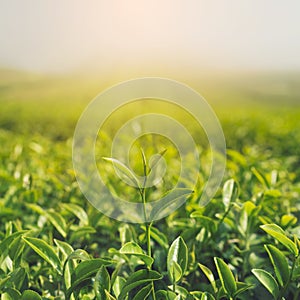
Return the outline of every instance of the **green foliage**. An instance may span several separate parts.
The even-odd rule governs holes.
[[[228,143],[227,166],[224,182],[212,200],[204,208],[198,205],[204,184],[210,173],[210,151],[205,146],[199,145],[201,165],[199,174],[190,174],[191,183],[198,175],[198,184],[191,188],[189,180],[179,183],[174,193],[158,205],[154,202],[152,211],[146,212],[151,219],[163,215],[173,203],[184,203],[179,209],[164,219],[143,225],[125,224],[107,218],[88,203],[79,189],[72,166],[71,139],[75,122],[84,103],[71,105],[58,99],[53,102],[53,107],[64,115],[55,116],[48,101],[43,108],[39,102],[29,102],[29,108],[19,101],[8,106],[8,99],[1,100],[3,111],[0,121],[0,299],[61,299],[72,300],[83,299],[166,300],[193,299],[197,300],[230,299],[285,299],[298,300],[300,296],[300,254],[300,202],[299,141],[300,115],[298,107],[291,107],[285,114],[272,108],[235,113],[231,109],[219,111]],[[108,185],[118,195],[127,196],[128,201],[155,201],[177,183],[178,152],[159,140],[147,136],[143,138],[148,147],[141,147],[138,141],[132,149],[130,167],[113,158],[99,159],[100,170],[107,178]],[[163,180],[154,186],[147,189],[138,176],[159,172],[159,163],[162,155],[167,163],[174,163]],[[124,187],[112,167],[136,187]],[[114,133],[113,129],[102,133],[107,148]],[[108,148],[98,157],[105,157],[111,155]],[[194,136],[198,138],[202,134],[191,127]],[[186,161],[193,166],[193,154]],[[0,96],[6,97],[4,92],[0,90]]]
[[[214,258],[218,273],[219,276],[222,284],[223,289],[224,289],[226,294],[230,297],[232,297],[236,291],[237,290],[237,286],[233,275],[227,264],[221,259],[219,258]]]

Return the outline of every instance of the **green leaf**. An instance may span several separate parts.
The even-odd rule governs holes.
[[[218,290],[216,284],[214,276],[211,270],[207,267],[206,266],[199,263],[198,264],[198,265],[208,279],[212,286],[215,293],[217,293]]]
[[[228,209],[229,205],[234,202],[237,198],[239,193],[239,189],[237,183],[233,180],[235,179],[230,179],[226,181],[223,187],[223,202],[226,208]]]
[[[6,300],[6,299],[11,300],[20,300],[21,298],[21,294],[18,290],[11,288],[6,288],[5,291],[6,292],[2,294],[3,299]],[[2,298],[0,299],[2,300]]]
[[[153,258],[145,254],[141,247],[136,243],[134,242],[128,242],[121,248],[119,252],[122,254],[129,255],[134,255],[138,257],[149,267],[151,267],[153,263]]]
[[[168,249],[169,246],[167,237],[166,236],[163,232],[158,229],[154,227],[151,227],[151,231],[150,234],[152,239],[156,241],[159,245],[166,249]],[[146,227],[145,226],[141,226],[141,228],[145,231],[146,231]]]
[[[37,213],[41,215],[44,215],[45,214],[45,210],[43,208],[36,204],[32,203],[26,203],[25,205],[32,210]]]
[[[141,147],[140,150],[142,158],[143,166],[143,170],[144,176],[147,176],[148,172],[148,167],[146,157],[143,149]],[[143,186],[144,188],[144,185]]]
[[[79,239],[83,238],[87,238],[87,235],[90,234],[96,233],[96,229],[90,226],[82,226],[77,230],[73,232],[72,233],[70,239],[70,243],[71,243],[78,240]]]
[[[175,286],[175,293],[177,294],[177,298],[176,299],[192,300],[194,299],[187,289],[184,288],[184,287],[177,285]],[[169,286],[170,290],[172,288],[174,288],[173,286]]]
[[[41,296],[36,292],[31,290],[25,290],[22,295],[21,300],[42,300]]]
[[[177,188],[171,192],[166,195],[161,199],[154,205],[150,214],[150,220],[153,220],[158,219],[167,212],[169,211],[170,207],[173,204],[179,204],[177,203],[183,204],[184,202],[194,191],[190,189],[184,188]]]
[[[81,249],[77,249],[71,253],[68,257],[67,260],[71,260],[74,259],[83,261],[88,260],[90,260],[90,256],[89,255],[85,250]]]
[[[162,290],[160,290],[155,293],[157,300],[175,300],[176,298],[176,294],[174,292],[170,291]]]
[[[297,223],[297,219],[295,216],[291,215],[288,215],[286,214],[281,217],[281,225],[286,228],[287,227],[294,225]]]
[[[150,170],[154,169],[162,158],[167,151],[167,149],[165,149],[161,151],[157,154],[156,154],[152,157],[150,162],[149,163]]]
[[[117,297],[119,296],[126,282],[125,278],[120,276],[117,276],[112,288],[114,293],[116,296]]]
[[[5,287],[6,282],[8,282],[9,281],[11,277],[8,275],[9,276],[4,277],[6,278],[0,279],[0,292],[4,286]]]
[[[7,255],[11,245],[15,239],[19,238],[22,235],[28,231],[24,230],[21,230],[23,231],[18,231],[8,236],[1,241],[0,246],[0,266]]]
[[[155,271],[142,269],[137,271],[130,275],[123,287],[120,294],[118,298],[118,300],[122,300],[126,298],[127,293],[129,292],[135,288],[144,284],[150,283],[150,282],[158,280],[162,278],[162,275]]]
[[[132,170],[131,170],[124,164],[120,161],[114,158],[103,157],[102,159],[109,162],[113,163],[114,167],[119,171],[121,175],[125,176],[125,178],[128,178],[135,187],[141,188],[139,180],[135,175]]]
[[[14,287],[19,290],[21,289],[25,281],[26,283],[28,275],[24,268],[18,268],[14,270],[10,274],[10,278],[11,276],[10,282],[13,283]]]
[[[65,242],[55,239],[54,238],[54,243],[55,243],[62,254],[64,259],[68,259],[66,258],[75,250],[72,247],[72,246]]]
[[[116,298],[111,295],[106,289],[105,291],[105,298],[106,296],[105,300],[116,300]]]
[[[264,246],[269,256],[271,261],[274,268],[275,273],[279,283],[283,287],[289,280],[290,275],[288,263],[286,258],[282,252],[274,246],[272,245],[266,245]]]
[[[215,300],[214,296],[211,294],[207,292],[203,292],[205,293],[202,293],[200,300]]]
[[[179,264],[175,261],[174,261],[172,265],[170,270],[168,271],[169,273],[170,278],[172,282],[176,282],[180,281],[181,277],[182,279],[183,273],[183,272]]]
[[[236,282],[232,273],[230,269],[226,263],[220,258],[215,257],[214,259],[217,270],[219,276],[223,287],[227,295],[232,296],[236,292],[237,288]]]
[[[267,233],[274,238],[283,245],[292,253],[293,253],[295,257],[297,257],[299,253],[299,251],[295,243],[287,237],[285,233],[282,229],[282,228],[275,224],[268,224],[264,225],[259,226]]]
[[[169,276],[172,282],[178,282],[182,277],[186,271],[187,267],[188,259],[188,250],[186,245],[182,237],[179,236],[176,240],[174,240],[168,252],[167,263],[167,267]],[[181,271],[181,275],[178,279],[178,277],[174,278],[174,273],[178,274],[178,266],[180,267]]]
[[[254,167],[251,167],[251,170],[252,172],[261,184],[269,189],[270,189],[270,185],[268,181],[265,176]]]
[[[97,272],[100,268],[102,266],[106,266],[110,265],[115,261],[113,261],[109,259],[103,259],[99,258],[97,259],[93,259],[84,261],[78,264],[78,266],[77,266],[72,274],[72,284],[70,288],[69,288],[67,292],[68,298],[72,293],[80,284],[88,279],[92,278]]]
[[[139,290],[139,292],[134,296],[132,300],[142,300],[147,299],[147,298],[151,292],[152,288],[152,284],[148,284],[148,285]]]
[[[63,272],[65,283],[66,288],[69,288],[71,285],[71,272],[72,272],[74,267],[74,263],[67,263],[69,262],[68,257],[74,252],[74,248],[73,250],[72,246],[65,242],[54,239],[54,241],[57,246],[59,250],[62,254],[62,261],[64,261],[63,270]]]
[[[63,217],[60,214],[53,211],[47,211],[45,214],[47,218],[51,223],[64,238],[66,238],[67,234],[66,230],[67,226],[65,221]]]
[[[107,270],[104,266],[101,266],[95,277],[94,285],[94,289],[97,299],[101,300],[104,299],[105,299],[106,295],[105,291],[110,291],[111,285],[110,280],[110,276]]]
[[[47,262],[56,270],[57,270],[60,275],[62,271],[62,268],[60,260],[55,251],[54,248],[41,239],[29,237],[22,237],[23,240],[40,256]]]
[[[273,276],[268,272],[264,270],[260,269],[253,269],[252,272],[264,287],[273,295],[274,299],[277,299],[279,292],[279,288],[277,283]]]
[[[235,297],[240,294],[254,287],[252,286],[254,285],[249,285],[245,283],[241,282],[236,282],[237,286],[237,290],[234,295],[234,297]]]
[[[190,217],[195,218],[198,220],[199,220],[201,226],[202,225],[206,227],[209,231],[214,232],[217,230],[217,222],[215,222],[212,218],[202,215],[204,214],[200,211],[194,211],[190,216]]]
[[[81,225],[86,226],[88,225],[88,217],[86,213],[83,208],[76,204],[72,203],[61,203],[60,206],[64,209],[68,211],[74,215],[80,220],[81,224]]]
[[[118,230],[120,234],[120,239],[122,247],[125,243],[126,243],[130,241],[134,241],[136,238],[136,233],[134,227],[129,225],[129,224],[124,223],[126,224],[119,225]]]
[[[240,213],[239,219],[239,223],[238,228],[242,235],[243,234],[245,236],[247,232],[248,226],[248,215],[246,210],[245,207],[243,207]]]

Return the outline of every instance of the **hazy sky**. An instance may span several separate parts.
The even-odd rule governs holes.
[[[205,67],[222,68],[300,69],[300,0],[216,0],[159,1],[125,0],[121,1],[101,0],[0,0],[0,66],[28,69],[38,71],[67,71],[87,66],[101,68],[113,68],[117,66],[132,67],[136,66],[143,67],[166,65],[177,66],[188,69]]]

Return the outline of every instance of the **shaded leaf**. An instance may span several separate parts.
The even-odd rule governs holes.
[[[109,292],[111,287],[110,278],[110,276],[107,270],[104,266],[101,266],[95,277],[94,284],[94,289],[97,299],[101,300],[106,298],[106,293],[105,291]]]
[[[21,298],[21,300],[42,300],[41,296],[36,292],[31,290],[25,290],[22,295]]]
[[[147,299],[147,298],[151,292],[152,288],[152,284],[148,284],[148,285],[139,290],[139,292],[134,296],[132,300],[142,300]]]
[[[144,270],[139,270],[130,275],[123,287],[119,296],[118,299],[119,300],[125,299],[128,292],[129,292],[135,288],[144,284],[161,279],[162,275],[155,271],[142,269]]]
[[[107,266],[113,264],[114,261],[113,261],[109,259],[104,259],[98,258],[100,259],[93,259],[84,261],[78,264],[78,265],[75,269],[72,274],[72,284],[70,288],[69,288],[67,292],[67,296],[69,297],[72,293],[80,284],[88,279],[92,278],[98,271],[101,267],[102,266]]]
[[[283,286],[288,282],[290,275],[288,263],[286,258],[282,252],[274,246],[272,245],[266,245],[264,246],[266,250],[267,251],[273,266],[277,278],[280,285]]]
[[[278,296],[279,292],[279,288],[277,283],[273,276],[268,272],[264,270],[260,269],[253,269],[252,272],[264,287],[265,287],[273,296],[275,300]]]

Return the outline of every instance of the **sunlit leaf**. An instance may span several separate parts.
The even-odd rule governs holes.
[[[57,271],[61,274],[62,270],[62,268],[60,260],[55,251],[53,247],[48,244],[43,240],[37,238],[27,237],[22,237],[25,242],[40,256],[47,262]]]

